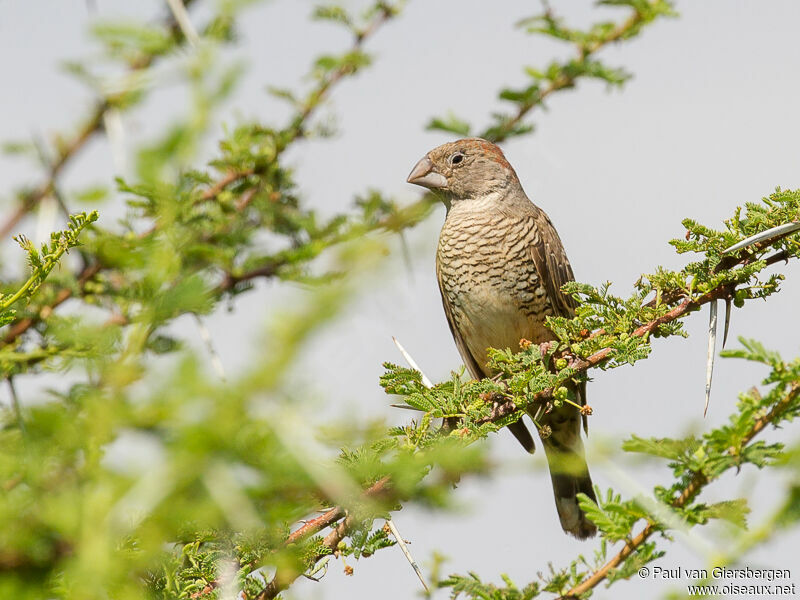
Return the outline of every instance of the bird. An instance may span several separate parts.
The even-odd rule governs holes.
[[[545,322],[547,316],[573,316],[576,304],[573,298],[561,291],[562,285],[575,278],[562,243],[549,217],[527,197],[515,171],[498,146],[482,138],[465,138],[438,146],[417,161],[406,181],[430,189],[440,196],[446,207],[446,216],[439,238],[436,259],[436,270],[444,311],[457,348],[471,376],[476,379],[494,376],[488,367],[487,347],[519,349],[522,339],[538,344],[555,339]],[[548,462],[558,515],[563,530],[581,540],[594,536],[597,529],[578,505],[577,494],[581,492],[597,503],[587,464],[581,433],[581,422],[586,432],[586,419],[575,406],[565,403],[541,415],[539,432]],[[530,433],[521,419],[508,427],[529,454],[536,448]],[[570,384],[581,405],[586,404],[584,383]]]

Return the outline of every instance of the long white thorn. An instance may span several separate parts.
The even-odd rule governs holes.
[[[708,343],[707,366],[706,373],[705,398],[704,417],[706,416],[709,404],[715,356],[715,351],[717,331],[717,308],[718,302],[715,300],[710,303],[709,335]]]
[[[418,577],[427,594],[431,592],[424,578],[420,568],[417,564],[410,552],[405,542],[401,536],[394,523],[391,519],[387,519],[386,523],[391,531],[396,540],[398,545]]]
[[[166,0],[167,3],[173,15],[185,38],[194,46],[199,42],[199,36],[190,19],[183,0]]]
[[[430,590],[418,565],[411,554],[405,542],[396,527],[392,519],[387,519],[386,523],[400,548],[419,579],[426,593],[430,594]],[[410,367],[416,370],[421,374],[422,384],[429,388],[433,387],[432,383],[409,354],[395,336],[392,336],[393,341],[404,358]],[[414,408],[412,407],[407,407],[403,406],[403,408]]]
[[[725,315],[724,332],[722,346],[724,350],[726,344],[728,335],[730,322],[731,312],[731,299],[729,296],[725,301],[726,304],[725,309],[726,310]]]
[[[782,236],[787,235],[795,231],[800,230],[800,222],[790,222],[769,229],[749,237],[731,246],[723,251],[723,254],[731,253],[753,244],[773,239]]]
[[[428,378],[422,371],[414,360],[397,339],[397,338],[393,336],[393,341],[404,358],[408,364],[411,368],[420,372],[422,380],[423,385],[429,388],[433,387],[432,382]]]

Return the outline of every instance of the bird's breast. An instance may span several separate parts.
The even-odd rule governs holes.
[[[531,252],[531,246],[539,240],[533,218],[484,213],[455,215],[450,212],[440,235],[437,256],[437,270],[443,299],[449,305],[454,326],[472,355],[481,366],[487,362],[486,351],[487,347],[518,349],[521,337],[538,343],[552,338],[552,333],[544,327],[544,319],[553,312],[541,278],[548,275],[538,273]]]

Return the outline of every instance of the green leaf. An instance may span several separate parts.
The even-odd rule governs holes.
[[[686,455],[695,452],[700,446],[700,441],[693,437],[677,440],[666,438],[644,438],[635,435],[623,442],[622,449],[627,452],[633,452],[646,454],[660,457],[676,461],[684,459]]]

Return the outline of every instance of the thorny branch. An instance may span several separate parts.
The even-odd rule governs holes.
[[[658,530],[657,525],[651,522],[646,525],[636,536],[629,540],[619,552],[589,577],[563,595],[560,600],[567,600],[578,598],[604,581],[611,571],[619,566],[634,552],[645,543],[650,536]],[[742,447],[746,446],[762,431],[771,423],[775,421],[792,403],[800,393],[800,384],[794,384],[786,394],[767,414],[755,421],[750,429],[742,439]],[[712,481],[703,472],[695,472],[694,476],[671,505],[674,509],[684,507],[695,498],[706,485]]]
[[[639,327],[631,333],[631,337],[642,337],[651,333],[660,326],[678,319],[706,304],[729,296],[732,292],[728,286],[721,286],[695,299],[687,298],[676,307],[667,313]],[[613,348],[603,348],[583,360],[569,355],[564,356],[568,361],[568,365],[577,375],[600,365],[610,358],[613,352]],[[480,424],[496,421],[516,411],[517,407],[513,401],[509,400],[495,404],[490,415],[477,422]],[[532,399],[533,402],[543,402],[551,399],[554,388],[550,387],[535,394]],[[601,334],[604,330],[598,330],[590,336],[594,337]]]
[[[314,559],[314,563],[335,551],[340,541],[342,541],[354,524],[353,516],[348,516],[344,508],[340,507],[334,507],[319,517],[309,521],[290,535],[284,542],[284,546],[298,542],[309,537],[343,519],[344,521],[332,529],[330,533],[323,539],[323,544],[330,552],[318,555]],[[302,574],[291,569],[279,569],[261,593],[257,596],[255,600],[268,600],[274,598]],[[365,491],[363,496],[369,498],[375,498],[386,492],[391,484],[387,476],[378,481]]]
[[[678,319],[708,303],[730,297],[733,291],[730,285],[723,285],[695,298],[686,298],[667,313],[640,326],[631,333],[631,337],[641,337],[652,333],[660,326]],[[659,529],[655,523],[649,523],[610,560],[587,579],[563,596],[562,600],[576,598],[597,585],[606,578],[611,570],[617,567]],[[285,544],[297,542],[341,520],[346,514],[344,507],[337,506],[307,523],[288,537]],[[756,421],[743,439],[742,445],[746,445],[779,416],[800,392],[800,385],[796,385],[766,415]],[[672,504],[673,509],[686,506],[711,481],[703,472],[697,472]],[[584,359],[564,355],[575,374],[584,372],[600,365],[611,357],[613,348],[604,348]],[[294,574],[289,581],[285,581],[286,575],[278,573],[257,599],[262,600],[273,598],[290,584],[299,574]],[[490,415],[478,421],[478,424],[495,422],[519,410],[514,402],[510,401],[496,403]],[[346,536],[352,524],[346,517],[325,539],[324,543],[332,552],[340,540]],[[535,401],[543,402],[551,398],[554,388],[548,388],[534,395]],[[783,250],[764,260],[769,265],[788,258]],[[738,260],[731,263],[728,268],[751,260],[751,255],[747,254]],[[389,478],[384,478],[374,485],[389,485]],[[603,330],[593,331],[592,337],[603,334]],[[375,493],[372,487],[365,494]],[[320,560],[325,555],[319,555],[315,560]]]

